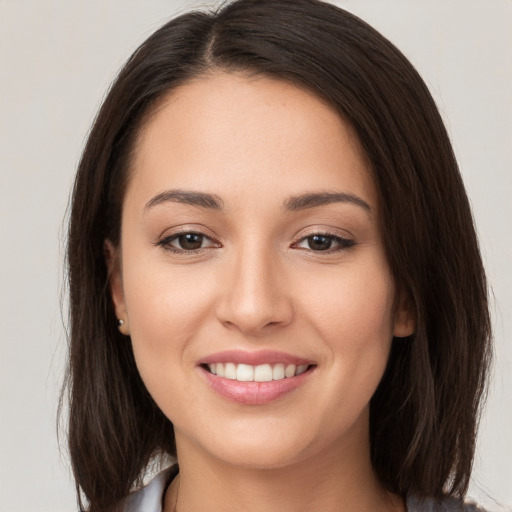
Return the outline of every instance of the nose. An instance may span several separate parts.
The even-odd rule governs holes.
[[[217,305],[217,318],[224,325],[229,328],[238,330],[247,335],[258,337],[263,336],[279,327],[287,326],[293,318],[293,307],[285,277],[285,273],[281,271],[277,256],[263,249],[257,250],[247,249],[236,256],[235,261],[226,262],[227,270],[223,283],[221,296]]]

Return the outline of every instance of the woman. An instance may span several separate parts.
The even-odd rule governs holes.
[[[478,414],[490,356],[490,330],[485,279],[469,205],[445,129],[425,84],[400,52],[366,23],[331,5],[311,0],[239,0],[211,14],[197,12],[184,15],[162,27],[138,49],[118,76],[96,119],[78,169],[73,198],[68,251],[71,304],[70,390],[71,394],[69,443],[77,486],[92,510],[196,511],[351,510],[457,510],[469,483]],[[178,465],[159,475],[148,488],[132,494],[149,463],[165,456],[177,457]]]

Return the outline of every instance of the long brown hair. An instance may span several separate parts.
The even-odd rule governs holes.
[[[152,400],[138,375],[130,343],[119,334],[110,295],[103,248],[105,239],[119,243],[121,211],[136,136],[160,100],[180,84],[211,71],[243,70],[284,80],[310,90],[329,103],[355,130],[368,159],[380,197],[383,238],[390,266],[398,285],[408,292],[415,309],[418,328],[412,337],[394,340],[387,370],[370,404],[371,460],[380,482],[391,491],[404,495],[412,491],[420,496],[465,495],[470,478],[481,399],[485,389],[489,361],[491,332],[487,301],[487,286],[468,200],[446,130],[427,87],[408,60],[389,41],[360,19],[332,5],[314,0],[241,0],[228,3],[215,12],[194,12],[177,17],[155,32],[129,59],[112,86],[96,118],[80,161],[73,193],[67,255],[70,299],[70,348],[67,388],[69,399],[69,445],[81,511],[106,512],[116,508],[139,478],[154,453],[175,454],[173,426]]]

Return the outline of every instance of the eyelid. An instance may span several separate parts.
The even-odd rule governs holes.
[[[212,240],[216,240],[217,238],[215,234],[211,230],[200,224],[184,224],[176,226],[168,227],[160,233],[157,237],[156,243],[164,239],[177,235],[192,233],[199,234],[207,238]]]
[[[191,225],[186,225],[173,228],[166,229],[153,244],[173,253],[193,255],[212,248],[219,248],[223,246],[216,237],[209,234],[209,230],[203,226]],[[310,226],[297,234],[290,247],[304,250],[314,253],[327,254],[349,249],[358,244],[353,235],[344,230],[338,228],[321,226]],[[199,235],[211,243],[206,247],[202,247],[195,249],[182,249],[171,246],[171,242],[175,240],[180,236],[185,234],[195,234]],[[321,251],[316,251],[310,248],[306,248],[298,247],[298,245],[314,235],[331,238],[337,243],[338,247],[328,249]]]
[[[162,248],[170,252],[187,255],[193,255],[208,249],[222,247],[222,244],[218,241],[216,237],[208,233],[206,228],[192,225],[188,225],[175,228],[166,229],[153,244],[154,245]],[[193,234],[200,235],[212,244],[208,247],[202,247],[190,250],[176,248],[170,245],[170,244],[180,236],[187,234]]]
[[[357,245],[355,237],[351,234],[338,228],[319,226],[312,226],[301,232],[295,237],[295,241],[291,244],[292,248],[296,248],[305,250],[309,252],[321,254],[328,254],[349,249]],[[298,244],[304,242],[309,238],[316,235],[327,237],[335,240],[339,246],[334,248],[330,248],[323,251],[315,251],[312,249],[298,247]]]
[[[322,233],[318,233],[315,235],[311,235],[304,237],[293,245],[297,248],[307,250],[316,253],[322,254],[327,254],[341,250],[345,250],[350,248],[354,246],[355,242],[353,240],[333,235]],[[324,250],[315,250],[311,248],[303,247],[299,246],[313,236],[321,236],[332,240],[339,246],[335,247],[330,247]]]
[[[345,240],[350,240],[355,241],[355,236],[351,233],[349,231],[338,228],[332,226],[320,225],[313,225],[305,228],[299,231],[294,237],[295,243],[301,240],[310,236],[318,235],[329,236],[339,238]]]

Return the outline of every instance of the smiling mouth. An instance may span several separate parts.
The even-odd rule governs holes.
[[[304,364],[300,365],[280,363],[274,364],[261,364],[256,366],[240,363],[227,362],[223,363],[214,363],[200,365],[211,374],[230,380],[235,380],[241,382],[263,382],[278,381],[298,376],[312,369],[315,365]]]

